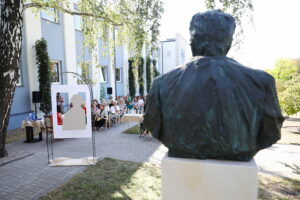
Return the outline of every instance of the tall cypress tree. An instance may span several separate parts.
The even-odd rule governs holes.
[[[138,70],[138,76],[139,90],[139,94],[142,96],[144,96],[144,60],[141,56],[139,65]]]
[[[150,56],[147,56],[146,61],[146,79],[147,93],[149,93],[152,83],[153,71],[151,65],[151,60]]]
[[[41,99],[40,110],[44,112],[45,114],[49,114],[51,111],[51,94],[50,89],[51,81],[50,60],[48,54],[47,46],[47,42],[44,38],[40,38],[42,39],[36,41],[35,45],[36,57],[36,63],[38,67],[38,71],[39,89],[41,93]]]
[[[154,77],[156,77],[160,75],[160,74],[156,67],[157,61],[156,60],[152,60],[153,65]]]
[[[131,58],[127,61],[129,62],[128,77],[129,93],[131,97],[134,97],[136,93],[136,86],[135,79],[134,66],[134,62],[133,58]]]

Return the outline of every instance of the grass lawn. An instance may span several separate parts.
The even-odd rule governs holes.
[[[139,125],[136,125],[123,131],[123,133],[130,134],[140,134],[139,129]]]
[[[7,144],[18,141],[24,139],[22,140],[26,140],[26,135],[25,130],[21,129],[22,128],[19,128],[15,129],[7,131],[6,141],[6,145]],[[39,133],[35,133],[35,136],[39,135],[37,134]]]
[[[273,176],[265,175],[261,175],[260,173],[259,178],[259,195],[258,200],[299,200],[300,198],[300,181],[298,180],[290,179],[286,179]]]
[[[54,190],[50,192],[45,196],[40,199],[44,200],[48,199],[59,200],[79,199],[86,200],[90,199],[92,200],[96,199],[103,200],[118,200],[122,199],[153,200],[160,199],[160,190],[161,186],[160,181],[160,167],[152,164],[146,164],[127,161],[116,160],[114,159],[106,158],[103,160],[99,161],[96,165],[88,167],[86,170],[72,178],[66,183]]]
[[[160,167],[156,165],[117,160],[109,158],[105,158],[104,160],[100,161],[94,166],[88,167],[86,170],[72,178],[64,184],[40,198],[43,200],[47,200],[51,199],[55,200],[74,199],[80,199],[119,200],[123,199],[138,200],[145,200],[160,199],[161,177]],[[263,175],[259,174],[259,195],[258,200],[300,200],[300,181],[290,179],[286,179]]]

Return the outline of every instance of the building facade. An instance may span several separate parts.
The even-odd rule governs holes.
[[[172,70],[187,62],[191,57],[191,52],[190,47],[186,40],[179,34],[176,34],[175,38],[165,40],[160,42],[159,55],[158,67],[160,74],[164,74],[167,73]]]
[[[43,37],[48,42],[48,52],[51,64],[51,72],[58,75],[52,84],[77,84],[78,78],[68,74],[61,74],[65,72],[71,72],[82,73],[81,63],[85,61],[89,61],[88,71],[88,75],[95,83],[93,86],[93,94],[95,99],[108,98],[107,87],[113,87],[112,96],[123,96],[128,94],[128,52],[124,46],[116,47],[115,52],[115,58],[110,57],[109,51],[106,45],[99,38],[97,47],[91,53],[87,48],[83,47],[83,35],[81,31],[81,17],[49,10],[55,14],[49,15],[49,12],[42,11],[38,14],[33,13],[30,8],[25,10],[24,17],[24,22],[22,48],[22,53],[20,65],[20,77],[16,89],[13,102],[8,129],[20,128],[22,119],[24,120],[28,113],[34,111],[34,105],[32,102],[32,91],[39,91],[38,72],[36,64],[35,52],[34,48],[35,42]],[[112,62],[112,58],[116,63],[116,70],[113,69]],[[73,9],[76,10],[77,6],[74,0]],[[42,113],[38,111],[38,116],[41,117]],[[40,108],[38,103],[37,108]]]

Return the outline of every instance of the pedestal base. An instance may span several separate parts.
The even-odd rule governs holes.
[[[258,169],[254,160],[247,162],[224,161],[214,160],[202,160],[179,158],[174,158],[166,156],[162,161],[162,200],[182,200],[186,199],[191,200],[257,200],[258,176]]]

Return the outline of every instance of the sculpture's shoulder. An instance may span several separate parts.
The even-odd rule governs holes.
[[[238,73],[242,73],[246,74],[249,78],[258,83],[267,86],[273,85],[275,84],[275,80],[274,77],[265,71],[257,69],[255,69],[245,66],[231,58],[227,58],[227,62],[233,66],[237,71],[238,69]]]
[[[191,64],[191,62],[189,62],[187,63],[182,65],[172,70],[165,74],[161,75],[157,77],[153,80],[153,84],[154,86],[157,85],[157,86],[163,84],[165,84],[174,80],[178,77],[179,77],[182,72],[184,72],[187,67],[187,66]]]

